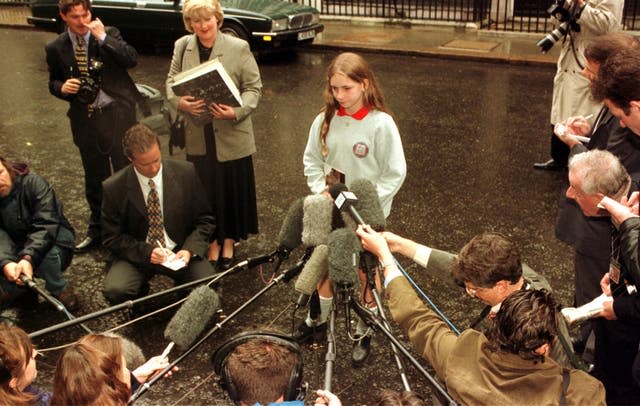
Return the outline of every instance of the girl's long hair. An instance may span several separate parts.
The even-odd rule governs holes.
[[[321,128],[320,135],[323,156],[327,156],[329,152],[326,141],[330,123],[336,112],[339,107],[339,103],[335,99],[331,90],[330,80],[336,73],[340,73],[352,80],[361,84],[368,80],[369,86],[365,89],[363,100],[364,106],[370,110],[378,110],[391,114],[385,106],[382,92],[378,85],[373,73],[365,59],[359,55],[354,53],[346,52],[338,55],[330,64],[327,71],[327,82],[323,94],[325,105],[323,108],[324,114],[324,121]]]

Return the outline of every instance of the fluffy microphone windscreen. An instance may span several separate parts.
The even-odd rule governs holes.
[[[216,292],[208,286],[204,285],[193,290],[165,328],[164,335],[167,339],[174,342],[182,350],[188,349],[191,345],[204,330],[207,324],[219,307],[219,298]]]
[[[336,284],[341,285],[352,286],[358,283],[358,278],[356,270],[360,261],[359,257],[362,250],[359,239],[353,230],[342,228],[330,232],[328,246],[329,251],[328,260],[328,266],[329,278]]]
[[[313,247],[327,243],[328,236],[332,229],[332,214],[334,205],[332,200],[326,196],[321,194],[306,196],[308,197],[304,198],[303,209],[303,219],[302,242],[306,247]]]
[[[318,283],[328,272],[328,254],[329,250],[327,245],[322,244],[315,247],[313,252],[297,279],[295,285],[296,291],[307,296],[311,296],[315,290]]]
[[[354,206],[366,224],[370,225],[375,231],[383,231],[386,226],[386,221],[376,189],[372,182],[366,179],[357,179],[352,182],[350,186],[350,191],[354,193],[358,199]]]
[[[111,332],[106,332],[101,334],[111,337],[117,338],[120,340],[122,352],[124,357],[126,361],[127,367],[133,370],[137,367],[145,363],[146,359],[142,350],[139,346],[132,341],[125,337],[119,334]]]
[[[303,227],[303,204],[304,198],[299,198],[294,201],[289,208],[281,227],[278,237],[279,246],[287,248],[290,251],[296,248],[302,244],[301,238]]]

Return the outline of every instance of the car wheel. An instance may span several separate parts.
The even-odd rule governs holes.
[[[220,31],[228,35],[242,39],[248,42],[249,38],[244,28],[240,24],[233,22],[224,22],[222,27],[221,27]]]

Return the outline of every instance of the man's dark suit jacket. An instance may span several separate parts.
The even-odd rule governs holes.
[[[103,182],[102,221],[102,242],[117,258],[136,264],[149,264],[151,253],[155,246],[146,242],[148,226],[144,196],[134,170],[133,165],[129,165]],[[185,161],[163,160],[162,164],[164,225],[168,235],[178,246],[204,258],[209,244],[209,239],[215,228],[215,220],[192,164]]]
[[[118,29],[114,27],[105,27],[107,35],[103,44],[99,45],[98,40],[91,35],[88,48],[88,55],[89,59],[99,58],[103,63],[102,74],[102,89],[115,100],[131,108],[135,108],[135,103],[140,100],[141,96],[137,90],[135,84],[126,70],[136,66],[138,54],[135,49],[123,40]],[[45,46],[46,58],[49,69],[49,92],[59,98],[70,102],[70,108],[67,115],[73,120],[79,114],[86,118],[86,105],[77,102],[74,94],[63,95],[61,89],[64,82],[71,77],[76,77],[80,76],[71,40],[68,31],[61,34],[54,40]]]

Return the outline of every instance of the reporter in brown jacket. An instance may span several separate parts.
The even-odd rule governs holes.
[[[357,231],[364,248],[377,256],[384,269],[386,295],[393,318],[407,333],[415,349],[431,364],[453,398],[462,404],[492,405],[571,404],[605,405],[605,390],[600,382],[583,371],[564,369],[548,356],[557,334],[558,306],[548,292],[532,290],[514,292],[505,299],[486,335],[468,328],[459,337],[432,311],[421,301],[396,266],[391,253],[383,236],[367,226],[360,226]]]

